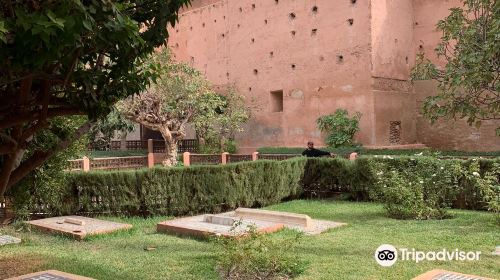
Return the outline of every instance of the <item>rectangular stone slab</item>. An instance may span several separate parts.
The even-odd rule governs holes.
[[[12,236],[6,235],[0,235],[0,246],[11,244],[14,244],[21,243],[21,239]]]
[[[238,236],[246,233],[247,226],[252,225],[256,226],[258,232],[263,233],[269,233],[281,230],[284,226],[283,224],[265,221],[244,221],[233,231],[231,232],[232,226],[205,222],[205,215],[199,215],[190,217],[182,218],[161,222],[157,224],[157,231],[167,233],[200,237],[204,238],[210,236]]]
[[[55,270],[46,270],[48,271],[43,271],[24,275],[6,279],[7,280],[97,280],[95,279],[81,276],[67,273]]]
[[[204,221],[208,223],[223,225],[229,226],[233,226],[235,222],[239,221],[238,220],[234,218],[228,216],[218,215],[207,214],[205,215],[204,216]]]
[[[314,226],[314,222],[308,215],[291,213],[274,211],[256,209],[244,208],[237,208],[234,213],[236,217],[259,220],[274,222],[293,225],[297,225],[302,227],[307,228]]]
[[[46,231],[52,233],[58,233],[70,236],[76,239],[81,240],[87,236],[105,234],[120,230],[130,229],[133,225],[127,224],[119,223],[102,220],[79,216],[63,216],[61,217],[56,217],[37,220],[29,221],[27,223],[43,231]],[[69,223],[65,223],[66,219],[73,219],[83,221],[84,225],[78,225]]]
[[[456,279],[465,280],[493,280],[495,279],[488,278],[472,275],[462,274],[460,273],[447,271],[439,269],[435,269],[427,272],[412,279],[413,280],[458,280]]]
[[[75,224],[73,225],[78,225],[82,226],[85,225],[85,222],[81,220],[69,218],[67,218],[63,221],[66,223]]]

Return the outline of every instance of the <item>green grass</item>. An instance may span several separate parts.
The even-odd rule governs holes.
[[[112,151],[90,151],[87,156],[91,158],[97,158],[116,157],[139,156],[146,156],[147,154],[147,150],[131,150],[127,151],[116,150]]]
[[[403,221],[386,218],[381,204],[328,201],[308,201],[298,200],[268,207],[268,209],[308,214],[313,218],[338,221],[348,223],[345,227],[335,229],[317,236],[305,236],[292,253],[303,259],[309,264],[306,271],[299,279],[410,279],[433,268],[439,268],[496,278],[500,278],[500,258],[490,255],[496,245],[500,245],[500,227],[494,224],[494,215],[484,212],[450,210],[455,218],[437,221]],[[14,227],[1,228],[0,232],[20,236],[25,242],[19,246],[12,245],[0,247],[0,272],[3,264],[17,260],[16,265],[19,269],[26,267],[24,273],[44,269],[55,269],[100,279],[216,279],[214,254],[215,247],[209,242],[155,233],[155,224],[167,218],[156,217],[148,219],[109,217],[105,219],[130,223],[135,226],[132,230],[94,238],[81,242],[74,241],[64,237],[52,236],[36,232],[16,232]],[[475,262],[422,262],[418,264],[411,262],[397,262],[393,267],[387,268],[380,267],[373,259],[375,248],[384,243],[425,251],[457,248],[466,251],[482,251],[481,261]],[[40,259],[39,267],[33,268],[34,259]],[[152,251],[144,251],[147,246],[157,247]],[[283,231],[276,235],[289,235],[291,231]],[[23,265],[23,259],[30,260]]]

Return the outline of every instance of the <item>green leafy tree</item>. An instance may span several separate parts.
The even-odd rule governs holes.
[[[92,144],[93,148],[96,148],[100,150],[109,150],[112,138],[118,133],[122,139],[126,137],[126,135],[134,130],[134,124],[125,118],[114,107],[113,110],[105,117],[107,118],[100,119],[93,125],[89,132],[89,142]]]
[[[64,200],[65,196],[70,196],[67,191],[65,171],[68,167],[68,160],[73,159],[86,150],[87,142],[85,136],[74,142],[65,149],[48,160],[42,165],[26,176],[18,183],[16,184],[16,188],[12,188],[6,193],[14,199],[13,203],[16,214],[21,218],[27,217],[31,211],[39,209],[51,214],[57,215],[67,213],[64,208],[69,206],[60,203]],[[31,143],[32,144],[25,154],[25,158],[29,158],[35,150],[43,149],[47,150],[54,149],[58,144],[60,139],[65,137],[74,132],[75,128],[80,126],[86,122],[86,117],[80,116],[70,116],[68,117],[58,117],[53,119],[49,127],[36,134]],[[43,209],[38,208],[38,205],[44,205]]]
[[[130,1],[126,0],[108,1],[103,0],[89,1],[62,0],[58,1],[34,0],[2,0],[0,4],[0,77],[0,164],[0,198],[12,186],[59,151],[66,149],[71,143],[89,130],[92,121],[107,115],[113,104],[118,100],[143,91],[149,83],[152,73],[143,63],[155,48],[164,45],[168,35],[166,25],[175,25],[178,10],[184,5],[189,4],[190,0],[144,0]],[[32,152],[28,159],[24,156],[38,133],[50,126],[55,117],[78,115],[88,115],[89,120],[64,138],[58,140],[58,144],[50,150],[41,148]]]
[[[234,85],[228,87],[226,92],[221,93],[221,98],[223,102],[222,106],[216,108],[216,113],[213,118],[209,119],[205,118],[197,118],[193,123],[198,137],[203,150],[207,152],[226,152],[235,153],[237,149],[235,141],[236,133],[243,131],[242,125],[247,122],[251,115],[251,108],[245,102],[244,96],[240,95]]]
[[[317,123],[318,127],[323,133],[327,133],[327,137],[325,141],[328,146],[333,148],[351,146],[354,144],[353,140],[355,133],[359,131],[359,121],[361,117],[361,113],[357,112],[351,117],[349,117],[348,111],[344,109],[337,109],[334,114],[323,116],[317,119]]]
[[[441,42],[435,50],[438,56],[446,61],[444,68],[438,67],[425,57],[423,53],[419,54],[416,67],[412,71],[412,80],[431,79],[438,81],[439,94],[429,97],[424,101],[423,114],[433,122],[441,118],[465,118],[470,125],[480,126],[482,121],[500,119],[500,2],[496,0],[463,0],[463,7],[452,8],[449,16],[438,22],[437,29],[442,32]],[[500,135],[500,127],[497,127],[497,134]]]
[[[204,78],[202,73],[186,64],[173,62],[167,49],[163,50],[152,57],[153,62],[156,66],[158,78],[146,91],[117,103],[117,107],[124,116],[128,119],[141,124],[150,129],[161,133],[165,141],[165,158],[163,162],[164,166],[173,166],[177,164],[177,146],[179,140],[184,138],[186,133],[186,125],[191,122],[197,123],[204,122],[210,123],[217,118],[216,109],[224,105],[222,98],[212,90],[209,82]]]

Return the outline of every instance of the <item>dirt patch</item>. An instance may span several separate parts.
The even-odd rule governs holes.
[[[16,255],[18,256],[0,257],[0,270],[1,272],[0,279],[6,279],[12,277],[26,274],[35,272],[40,270],[48,261],[46,257],[35,255]]]

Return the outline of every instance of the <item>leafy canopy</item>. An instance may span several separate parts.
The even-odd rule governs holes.
[[[354,144],[353,140],[355,133],[359,131],[359,121],[361,117],[361,113],[357,112],[351,117],[349,117],[348,111],[344,109],[337,109],[334,113],[329,115],[323,116],[317,119],[317,124],[320,130],[328,134],[325,143],[330,147],[336,148],[339,147],[351,146]]]
[[[145,90],[154,74],[144,63],[155,48],[164,45],[168,35],[167,24],[175,25],[178,11],[182,6],[189,4],[191,0],[116,0],[61,0],[57,1],[35,0],[0,0],[0,77],[0,163],[0,198],[6,190],[58,152],[66,148],[90,128],[90,123],[84,123],[65,138],[60,138],[55,148],[50,150],[40,147],[33,151],[31,158],[23,158],[24,151],[29,150],[36,135],[50,126],[54,118],[80,114],[88,116],[91,122],[107,115],[114,102]]]
[[[441,42],[435,50],[439,58],[444,59],[446,65],[442,68],[437,66],[425,57],[423,53],[419,54],[417,64],[412,73],[412,80],[431,79],[438,81],[439,95],[429,97],[424,101],[423,114],[433,122],[440,118],[465,118],[470,125],[480,126],[482,121],[500,119],[500,2],[495,0],[463,0],[464,7],[452,8],[449,16],[438,22],[437,29],[442,32]],[[497,130],[497,134],[500,135],[500,126]]]

